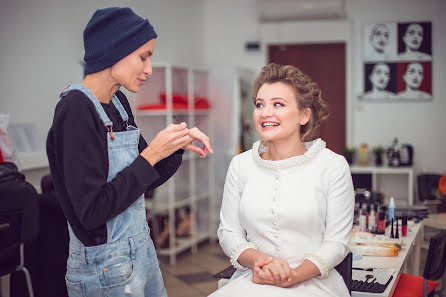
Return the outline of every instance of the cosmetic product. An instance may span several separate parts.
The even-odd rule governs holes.
[[[406,237],[407,235],[407,217],[405,214],[402,219],[402,225],[401,229],[402,237]]]
[[[369,231],[374,231],[374,230],[376,226],[375,223],[376,225],[375,213],[372,207],[371,212],[368,218],[368,227]]]
[[[369,204],[367,204],[366,219],[366,225],[367,229],[370,229],[369,223],[370,209],[371,209]]]
[[[380,207],[379,205],[376,205],[375,216],[375,226],[377,227],[379,223],[379,219]]]
[[[180,120],[174,115],[172,117],[176,122],[178,124],[182,123],[180,122],[182,121],[178,121]]]
[[[395,220],[395,206],[394,197],[392,197],[391,196],[390,201],[388,208],[388,219],[393,225],[393,221]]]
[[[365,202],[362,206],[359,218],[359,224],[362,230],[363,231],[367,231],[367,205]]]
[[[400,219],[396,218],[396,227],[395,234],[395,238],[399,238],[399,222],[398,224],[399,220]]]
[[[383,234],[385,233],[386,222],[385,218],[385,214],[386,213],[382,212],[380,213],[379,214],[379,220],[378,229],[378,233]]]
[[[382,212],[384,215],[384,219],[386,227],[387,225],[391,223],[387,221],[387,206],[383,205],[382,204],[380,213]]]
[[[359,224],[361,231],[366,231],[366,217],[362,211],[361,209],[360,211],[359,220]]]
[[[391,225],[390,238],[394,238],[394,232],[393,225],[394,221],[392,217],[391,221]]]
[[[373,271],[373,268],[366,268],[352,267],[353,270],[358,270],[369,271]]]

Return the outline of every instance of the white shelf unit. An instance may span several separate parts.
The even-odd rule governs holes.
[[[202,160],[194,153],[186,151],[183,156],[183,163],[173,177],[163,185],[156,189],[152,199],[146,199],[146,207],[149,217],[167,213],[169,230],[169,248],[157,248],[158,255],[169,256],[171,264],[175,264],[177,254],[189,249],[196,254],[198,243],[207,240],[211,240],[216,229],[213,216],[215,212],[215,196],[214,158],[211,154]],[[185,121],[190,128],[196,126],[212,140],[212,125],[210,109],[195,109],[195,98],[207,99],[210,103],[209,92],[209,79],[208,72],[203,69],[167,64],[157,64],[152,66],[153,70],[152,74],[136,95],[135,117],[137,124],[146,140],[149,143],[157,133],[171,123],[176,123],[174,117],[180,121]],[[192,219],[191,236],[178,238],[175,232],[175,210],[185,207],[189,207]],[[179,106],[178,101],[184,100],[184,106]],[[140,106],[147,106],[141,110]]]
[[[18,153],[17,156],[17,164],[19,168],[21,171],[39,169],[45,168],[49,167],[47,156],[45,152],[31,152],[29,153]]]
[[[371,174],[372,180],[372,191],[379,191],[378,182],[378,175],[406,175],[407,179],[408,205],[411,206],[414,204],[414,197],[413,199],[414,191],[414,171],[412,167],[390,167],[382,166],[384,167],[368,166],[350,166],[350,170],[352,174]]]

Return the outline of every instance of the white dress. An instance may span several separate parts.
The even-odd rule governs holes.
[[[254,144],[252,149],[234,157],[229,167],[226,179],[220,216],[221,222],[218,231],[219,240],[225,254],[231,257],[232,263],[239,268],[228,283],[209,296],[215,297],[222,296],[235,297],[240,296],[271,297],[294,296],[292,297],[331,296],[344,297],[350,295],[342,278],[333,268],[342,261],[348,252],[348,245],[353,222],[354,194],[349,165],[343,157],[326,148],[324,140],[318,139],[304,144],[307,150],[306,154],[278,161],[262,160],[258,152],[262,153],[267,149],[260,140]],[[260,285],[252,282],[252,271],[240,265],[236,260],[244,250],[255,245],[262,252],[272,256],[285,258],[293,269],[307,259],[313,262],[321,272],[321,276],[300,283],[288,288],[282,288],[270,285]]]

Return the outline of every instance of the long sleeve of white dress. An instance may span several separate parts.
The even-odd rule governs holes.
[[[315,252],[306,253],[304,257],[312,262],[320,269],[322,279],[327,277],[330,270],[340,263],[348,253],[348,248],[353,221],[354,203],[354,196],[349,165],[344,159],[339,158],[339,167],[335,168],[330,179],[327,201],[326,219],[325,226],[325,230],[321,246]]]
[[[246,231],[240,223],[239,204],[241,195],[240,191],[238,172],[239,174],[239,159],[235,158],[231,162],[227,174],[224,189],[222,204],[220,214],[220,225],[218,231],[219,242],[224,252],[230,259],[232,265],[239,269],[246,269],[237,262],[238,258],[243,251],[249,248],[256,248],[256,245],[246,240]]]

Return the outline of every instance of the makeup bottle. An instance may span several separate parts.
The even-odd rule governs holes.
[[[379,223],[379,219],[380,207],[379,205],[376,205],[375,218],[375,227],[377,227]]]
[[[370,231],[374,231],[376,226],[375,212],[372,207],[371,212],[368,218],[368,230]]]
[[[362,210],[360,210],[359,220],[359,224],[361,231],[366,231],[366,216],[364,215]]]
[[[371,209],[369,204],[367,204],[366,217],[366,225],[367,229],[371,228],[369,227],[369,223],[370,209]]]
[[[386,213],[382,212],[378,214],[380,215],[379,216],[378,233],[380,234],[384,234],[385,232],[386,222],[385,218],[385,214]]]
[[[402,237],[406,237],[407,235],[407,217],[405,214],[402,219],[402,225],[401,229]]]
[[[392,198],[391,196],[390,201],[388,208],[388,218],[389,222],[393,223],[395,220],[395,204],[393,196]]]
[[[363,202],[361,210],[361,214],[359,218],[359,223],[360,227],[362,227],[361,220],[365,221],[364,222],[363,231],[367,231],[367,204]],[[363,218],[361,216],[362,214]]]

